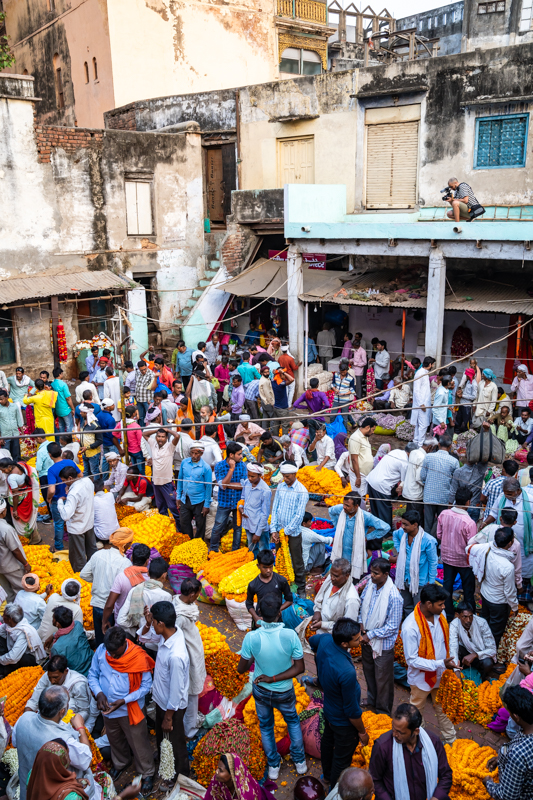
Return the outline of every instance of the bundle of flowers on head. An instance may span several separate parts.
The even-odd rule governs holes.
[[[214,775],[221,754],[230,752],[238,755],[249,766],[251,749],[249,730],[241,721],[234,718],[219,723],[212,728],[200,741],[195,749],[192,765],[196,773],[198,782],[204,786],[208,786]]]

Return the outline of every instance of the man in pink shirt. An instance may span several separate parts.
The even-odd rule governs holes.
[[[438,517],[437,538],[441,544],[441,555],[444,571],[443,587],[448,593],[445,608],[448,622],[453,621],[455,614],[453,600],[453,587],[457,574],[460,575],[463,588],[464,601],[475,609],[475,577],[472,569],[468,564],[466,549],[467,543],[477,534],[477,526],[468,514],[467,510],[472,496],[472,491],[468,486],[460,485],[455,496],[455,505],[443,511]]]
[[[253,448],[259,445],[261,436],[264,432],[264,429],[257,424],[250,421],[251,419],[250,415],[246,414],[241,414],[239,417],[239,424],[237,427],[235,435],[235,440],[238,441],[241,437],[247,446]]]
[[[112,626],[129,593],[133,587],[148,579],[148,565],[151,559],[151,550],[147,545],[141,544],[134,544],[131,556],[132,566],[117,575],[114,580],[103,611],[102,626],[103,633]]]
[[[139,415],[138,409],[132,405],[128,405],[125,410],[125,414],[127,430],[126,434],[127,436],[128,453],[130,458],[130,463],[138,467],[142,475],[145,475],[145,464],[144,457],[141,446],[142,436],[142,430],[138,423]],[[119,452],[122,457],[125,453],[122,445],[123,439],[123,434],[119,432],[113,435]],[[115,429],[123,428],[121,420],[115,425]]]
[[[364,370],[367,364],[367,355],[365,349],[362,347],[359,339],[355,339],[352,348],[352,354],[350,359],[351,371],[355,379],[356,385],[356,393],[358,400],[363,396],[362,385]]]

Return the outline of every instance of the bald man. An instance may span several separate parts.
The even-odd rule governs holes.
[[[374,792],[374,785],[372,777],[368,771],[356,768],[347,768],[341,774],[338,783],[327,796],[326,800],[358,800],[372,800]]]

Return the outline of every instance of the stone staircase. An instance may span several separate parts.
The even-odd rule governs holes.
[[[192,291],[191,297],[188,299],[181,312],[176,318],[175,323],[181,330],[201,297],[216,275],[220,267],[220,261],[216,259],[209,261],[204,274],[204,278],[199,281],[196,287]]]

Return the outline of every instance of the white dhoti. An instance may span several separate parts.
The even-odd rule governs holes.
[[[415,427],[413,440],[419,448],[422,446],[426,437],[431,418],[431,409],[427,409],[423,412],[420,408],[412,411],[411,418],[411,424]]]
[[[122,497],[122,499],[127,505],[132,507],[138,512],[143,511],[150,507],[153,498],[146,496],[139,500],[136,494],[130,491],[126,491]]]

